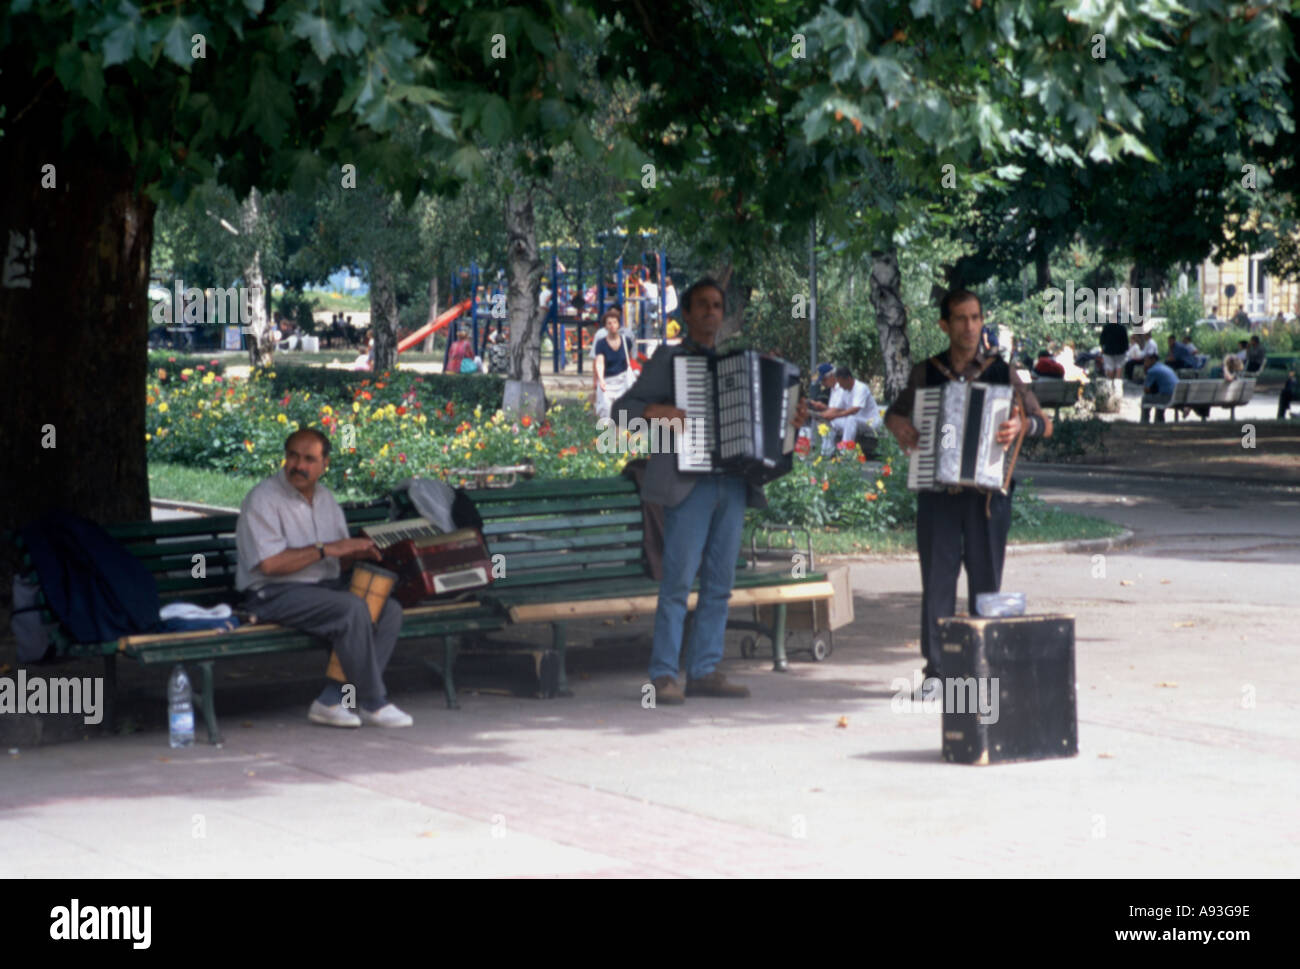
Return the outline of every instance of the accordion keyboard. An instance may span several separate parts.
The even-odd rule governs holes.
[[[382,550],[406,539],[419,539],[437,536],[440,532],[427,520],[420,517],[393,522],[365,526],[360,530],[374,542],[378,549]]]
[[[909,459],[908,486],[909,490],[923,490],[933,486],[937,464],[936,437],[942,405],[942,387],[917,389],[914,402],[912,420],[919,433],[919,440]]]
[[[715,447],[712,382],[707,358],[700,356],[679,355],[673,358],[674,378],[674,406],[687,413],[685,434],[678,437],[677,460],[678,470],[684,472],[708,472],[713,470],[712,454]]]

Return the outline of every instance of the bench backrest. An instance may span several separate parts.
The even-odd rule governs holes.
[[[471,494],[484,523],[483,534],[495,564],[504,570],[494,582],[494,588],[646,575],[642,551],[644,535],[641,500],[634,482],[621,476],[595,479],[525,481],[504,489],[480,489]]]
[[[1222,385],[1220,381],[1204,379],[1205,380],[1192,380],[1183,382],[1188,387],[1185,402],[1190,405],[1199,404],[1209,404],[1213,402]]]
[[[1083,384],[1076,380],[1068,381],[1062,378],[1037,377],[1031,382],[1030,387],[1039,403],[1044,406],[1069,406],[1077,402]]]

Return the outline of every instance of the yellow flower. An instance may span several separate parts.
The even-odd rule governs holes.
[[[417,422],[422,425],[426,423],[427,419],[425,415],[421,414],[416,417]]]
[[[169,410],[169,405],[165,402],[160,403],[158,408],[160,413],[165,413]]]
[[[464,455],[465,459],[467,460],[471,459],[471,453],[467,450]]]
[[[321,413],[327,416],[332,415],[334,412],[331,406],[327,404],[323,405]]]
[[[379,456],[383,457],[387,455],[389,451],[389,446],[387,443],[381,447],[379,451]]]
[[[354,413],[358,413],[360,410],[360,406],[359,402],[354,401],[352,405],[352,409]]]
[[[276,416],[276,421],[282,424],[287,424],[287,418],[285,414],[281,413]]]
[[[145,438],[146,442],[151,441],[152,439],[152,435],[148,433],[146,433]]]
[[[818,426],[818,431],[821,436],[827,436],[830,432],[830,428],[828,424],[824,423],[820,423]]]
[[[884,490],[884,484],[882,480],[878,478],[875,483],[877,490]]]
[[[191,368],[185,368],[180,372],[186,376],[194,374],[194,370]]]

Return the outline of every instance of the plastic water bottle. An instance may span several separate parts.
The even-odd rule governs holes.
[[[194,743],[194,716],[191,684],[182,664],[177,664],[172,671],[168,686],[170,747],[188,747]]]

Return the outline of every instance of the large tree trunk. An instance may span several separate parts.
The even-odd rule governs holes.
[[[380,373],[396,369],[397,349],[398,311],[393,273],[385,260],[377,255],[372,262],[370,290],[371,327],[374,336],[375,354],[374,371]]]
[[[718,267],[712,276],[723,286],[725,307],[723,323],[716,340],[719,345],[740,333],[750,313],[750,301],[754,287],[735,273],[733,265],[728,261]]]
[[[272,367],[276,344],[267,307],[267,290],[260,263],[260,250],[254,248],[244,271],[244,285],[249,292],[250,318],[246,325],[245,333],[249,336],[248,345],[251,367],[256,368],[268,368]],[[241,233],[244,239],[251,241],[257,238],[258,223],[261,217],[261,195],[254,187],[242,204],[240,213]]]
[[[508,243],[508,316],[510,323],[510,379],[531,383],[540,381],[541,369],[540,349],[545,310],[539,306],[541,267],[536,236],[532,187],[515,191],[507,197],[505,214]]]
[[[62,136],[64,113],[56,84],[48,84],[35,108],[7,121],[0,167],[5,186],[0,205],[0,392],[5,400],[0,432],[0,530],[17,526],[59,506],[103,523],[147,519],[150,513],[145,437],[145,401],[146,352],[149,309],[147,294],[155,204],[135,187],[130,163],[115,150],[89,142],[83,132],[65,149]],[[31,104],[49,75],[24,80],[5,71],[5,84],[25,89],[6,98],[8,104]],[[0,556],[0,597],[9,597],[9,550]]]
[[[870,299],[876,315],[878,335],[885,369],[885,398],[892,402],[906,386],[911,368],[910,345],[906,330],[907,320],[906,311],[901,294],[901,275],[898,265],[896,249],[872,252],[872,266],[870,276]]]

